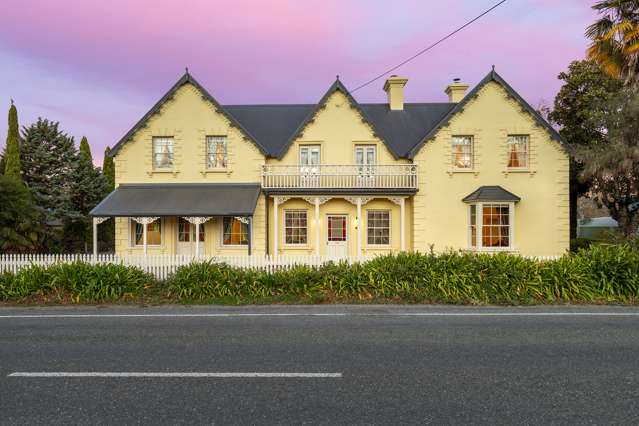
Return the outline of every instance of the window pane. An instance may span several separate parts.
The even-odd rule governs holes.
[[[453,167],[458,168],[472,168],[473,152],[473,138],[470,136],[453,136],[452,143],[452,161]]]
[[[147,225],[147,245],[161,245],[161,219],[157,219],[156,221]],[[132,233],[132,245],[138,246],[139,245],[144,245],[143,225],[133,221],[131,221]]]
[[[228,164],[227,140],[226,136],[206,136],[207,156],[207,168],[226,168]]]
[[[243,223],[235,217],[223,217],[223,245],[248,245],[248,236],[249,228],[248,224]]]
[[[390,211],[386,210],[367,210],[367,240],[369,245],[386,245],[390,244]]]
[[[169,168],[173,167],[173,137],[155,137],[152,139],[153,159],[153,168]]]
[[[485,247],[510,247],[509,237],[510,231],[509,219],[510,213],[510,206],[503,204],[484,204],[482,216],[482,245]]]
[[[528,157],[529,135],[509,135],[507,140],[508,154],[508,168],[524,168],[528,166]]]
[[[285,244],[307,244],[307,210],[285,210]]]

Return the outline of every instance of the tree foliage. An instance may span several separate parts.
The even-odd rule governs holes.
[[[109,190],[111,191],[115,189],[115,169],[113,157],[110,156],[110,147],[106,147],[104,154],[102,170],[103,174],[105,177],[109,186]]]
[[[5,154],[3,155],[4,163],[4,175],[11,176],[18,180],[21,180],[20,142],[19,137],[17,110],[12,100],[8,115],[8,131],[5,148]]]
[[[639,65],[639,0],[599,0],[591,7],[602,16],[586,29],[586,36],[592,40],[587,52],[589,58],[601,64],[608,74],[614,77],[619,78],[633,86],[637,84],[637,72]]]
[[[30,190],[19,180],[12,176],[0,176],[0,219],[0,252],[18,252],[35,250],[39,246],[42,236],[42,229],[40,225],[41,211],[34,202]]]

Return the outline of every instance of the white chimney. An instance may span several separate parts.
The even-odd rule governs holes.
[[[403,110],[404,102],[404,87],[407,82],[407,78],[399,77],[395,75],[391,75],[385,82],[383,89],[387,94],[388,102],[390,110]]]
[[[461,101],[464,97],[469,86],[468,84],[461,82],[459,78],[455,78],[451,84],[449,84],[445,90],[445,92],[448,96],[449,102],[453,103],[457,103]]]

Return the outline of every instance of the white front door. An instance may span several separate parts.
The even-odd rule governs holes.
[[[341,259],[342,258],[346,258],[348,254],[348,238],[347,223],[348,225],[347,215],[327,215],[327,254],[329,257]]]
[[[195,255],[195,233],[196,225],[190,223],[182,218],[178,218],[177,241],[177,254],[184,255]],[[204,225],[200,225],[200,249],[199,247],[200,254],[204,253]]]

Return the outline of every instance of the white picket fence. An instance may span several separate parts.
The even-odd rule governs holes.
[[[246,269],[256,269],[270,272],[289,269],[299,265],[318,267],[325,263],[332,261],[337,262],[341,260],[350,264],[370,260],[373,256],[366,256],[355,258],[341,259],[330,257],[312,255],[300,256],[266,256],[262,255],[214,256],[168,255],[128,256],[118,256],[114,254],[98,254],[96,258],[90,254],[0,254],[0,272],[16,272],[25,267],[32,265],[46,266],[58,263],[64,263],[83,262],[93,264],[119,264],[138,267],[161,280],[166,278],[176,271],[178,267],[189,264],[195,261],[206,261],[227,264],[231,266]]]

